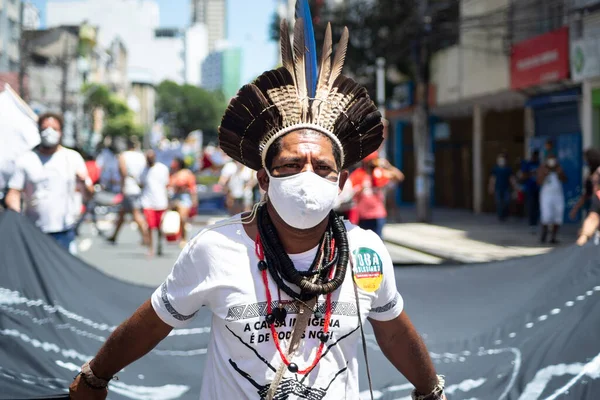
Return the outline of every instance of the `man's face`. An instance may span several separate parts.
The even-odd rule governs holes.
[[[313,172],[322,177],[331,181],[336,181],[339,176],[340,188],[344,185],[348,175],[347,171],[339,171],[333,152],[333,145],[331,141],[323,135],[309,130],[303,130],[288,134],[281,139],[281,150],[275,156],[272,163],[272,167],[270,172],[273,177],[284,177],[294,175],[303,172]],[[268,191],[268,176],[264,170],[260,170],[258,174],[259,181],[263,190]]]
[[[59,121],[54,118],[49,117],[51,118],[47,118],[42,122],[41,127],[41,131],[42,131],[50,127],[56,130],[57,131],[62,133],[62,132]]]

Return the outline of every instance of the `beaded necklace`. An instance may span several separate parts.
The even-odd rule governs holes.
[[[326,299],[326,307],[325,320],[323,330],[319,338],[321,342],[318,347],[316,356],[312,363],[307,368],[299,369],[298,365],[288,360],[281,348],[279,338],[274,323],[276,319],[280,321],[285,318],[286,313],[281,312],[277,318],[274,314],[272,303],[272,298],[268,283],[268,278],[264,252],[260,235],[260,233],[256,236],[255,247],[255,251],[256,255],[259,260],[259,268],[265,288],[267,301],[267,322],[269,325],[275,346],[283,362],[287,367],[290,372],[302,375],[307,374],[317,366],[321,359],[325,343],[329,340],[329,328],[332,312],[332,300],[331,302],[332,293],[327,294]],[[278,309],[286,311],[282,306],[280,297],[279,300]],[[329,269],[329,278],[333,277],[334,269]],[[331,247],[335,248],[335,239],[331,239]],[[330,253],[332,259],[334,253]],[[322,263],[322,252],[320,258]],[[314,313],[316,317],[318,311]]]

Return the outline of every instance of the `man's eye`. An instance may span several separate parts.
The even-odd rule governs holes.
[[[317,168],[322,171],[331,171],[332,169],[331,167],[324,165],[320,166]]]
[[[288,168],[292,169],[299,168],[301,167],[297,164],[286,164],[282,167],[284,168]]]

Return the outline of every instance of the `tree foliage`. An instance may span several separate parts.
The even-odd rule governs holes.
[[[404,79],[411,79],[414,75],[414,63],[419,40],[423,38],[425,28],[418,9],[420,2],[416,0],[346,0],[339,5],[329,1],[325,6],[317,7],[317,0],[312,0],[311,4],[317,41],[318,45],[323,43],[323,38],[327,23],[331,21],[334,43],[334,47],[339,39],[345,26],[350,30],[350,40],[346,57],[344,73],[353,77],[364,85],[374,94],[376,65],[377,58],[382,57],[386,59],[388,86]],[[427,15],[431,16],[433,30],[430,34],[428,43],[432,50],[456,43],[457,31],[454,25],[458,20],[458,2],[453,0],[430,0]],[[274,16],[270,34],[274,40],[279,40],[279,18]],[[453,29],[444,28],[451,25]]]
[[[157,88],[157,116],[162,119],[170,128],[171,135],[177,137],[185,137],[191,132],[198,129],[202,130],[206,136],[210,137],[215,135],[222,116],[226,108],[226,104],[223,95],[217,92],[210,92],[201,88],[191,85],[180,85],[172,81],[167,80],[159,84]]]
[[[86,85],[82,88],[82,92],[85,98],[84,103],[84,109],[88,115],[92,115],[93,110],[99,108],[103,109],[105,113],[105,117],[103,135],[114,137],[120,136],[124,137],[133,135],[138,136],[143,136],[143,129],[135,123],[135,116],[132,110],[128,106],[126,101],[110,91],[108,87],[104,85],[94,83]]]

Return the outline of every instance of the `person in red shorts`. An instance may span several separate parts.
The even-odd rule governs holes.
[[[157,251],[158,255],[162,255],[162,237],[160,227],[161,220],[164,213],[168,207],[168,196],[169,170],[167,166],[161,163],[156,163],[156,153],[152,150],[148,150],[146,154],[147,165],[141,177],[142,187],[142,191],[141,202],[144,215],[148,224],[147,241],[149,248],[149,256],[154,255],[153,235],[152,231],[158,231],[158,236]]]
[[[386,160],[379,157],[377,151],[364,158],[361,166],[352,173],[350,177],[355,193],[355,201],[359,219],[359,225],[362,229],[371,230],[381,237],[387,217],[387,212],[385,204],[385,194],[384,190],[387,185],[393,183],[399,183],[404,180],[404,176],[402,172],[393,166]]]

